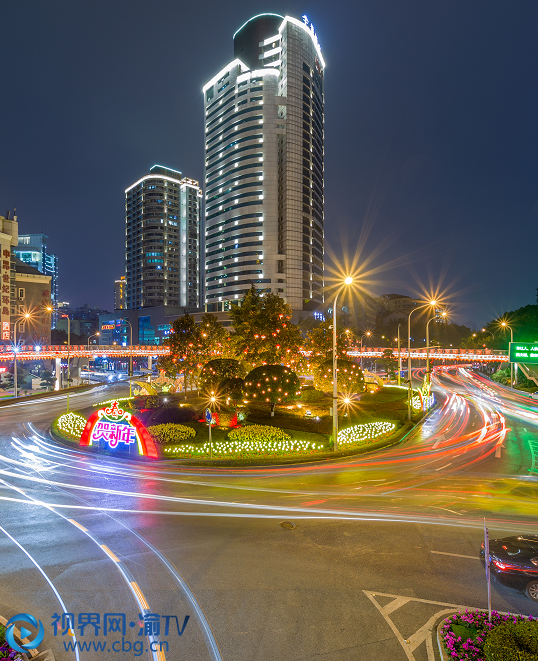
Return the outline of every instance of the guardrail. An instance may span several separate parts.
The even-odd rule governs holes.
[[[39,347],[33,346],[22,346],[17,351],[17,360],[41,360],[63,358],[67,358],[68,354],[70,358],[83,357],[91,358],[100,357],[133,357],[164,356],[169,354],[169,348],[164,346],[146,345],[135,345],[126,347],[115,345],[91,345],[89,349],[87,345],[70,345],[68,349],[67,345],[44,345]],[[0,362],[8,362],[13,360],[15,353],[12,346],[3,344],[0,348]]]

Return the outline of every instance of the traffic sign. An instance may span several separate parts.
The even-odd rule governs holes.
[[[205,411],[205,418],[207,423],[211,423],[212,419],[212,413],[210,409],[208,407]]]
[[[526,342],[509,342],[509,361],[512,363],[529,363],[534,364],[538,363],[538,343]]]

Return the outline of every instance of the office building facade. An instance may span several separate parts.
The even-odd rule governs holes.
[[[126,276],[121,276],[120,278],[115,280],[114,287],[114,310],[123,310],[127,309],[127,283]]]
[[[161,306],[180,306],[199,307],[201,300],[200,230],[202,193],[198,182],[182,176],[181,172],[155,164],[148,173],[125,190],[125,235],[126,309]]]
[[[49,251],[47,246],[48,236],[43,234],[19,234],[18,239],[18,244],[14,250],[15,255],[23,262],[33,267],[43,274],[50,277],[51,300],[55,309],[58,303],[58,257]],[[53,315],[53,327],[55,327],[56,315]]]
[[[233,300],[240,299],[253,283],[256,287],[280,295],[295,310],[313,310],[323,304],[324,206],[324,61],[314,29],[306,17],[302,20],[270,14],[262,14],[247,21],[234,35],[234,59],[204,86],[205,122],[205,175],[206,197],[205,301],[208,311],[223,310]]]

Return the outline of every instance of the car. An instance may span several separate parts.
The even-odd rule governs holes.
[[[490,558],[490,574],[501,584],[524,592],[529,599],[538,602],[538,535],[520,535],[490,540],[489,544]],[[482,542],[480,553],[480,560],[485,568],[485,546]]]
[[[530,398],[535,399],[533,400],[538,400],[538,391],[534,392],[529,394]]]

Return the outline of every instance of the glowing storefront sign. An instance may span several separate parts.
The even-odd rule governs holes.
[[[103,324],[101,327],[102,330],[111,330],[115,329],[115,325],[113,324]]]
[[[108,444],[109,448],[116,449],[120,445],[127,448],[132,444],[137,446],[140,455],[158,459],[158,453],[155,443],[142,423],[128,412],[120,408],[118,402],[114,401],[109,408],[98,409],[88,420],[81,436],[80,446],[90,446],[102,441]]]

